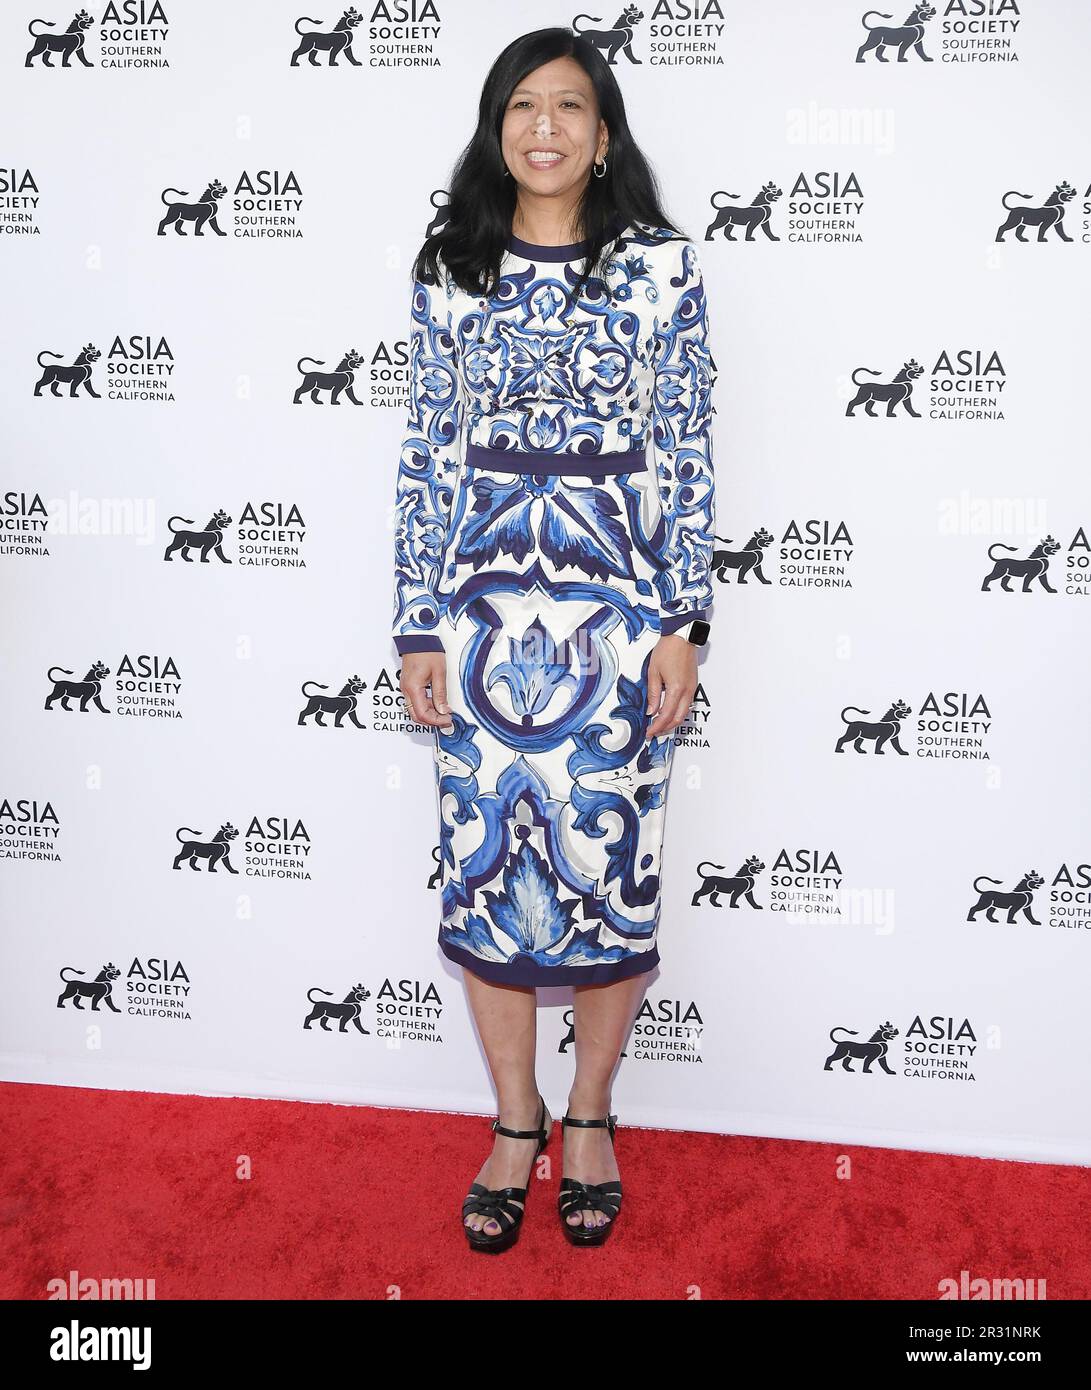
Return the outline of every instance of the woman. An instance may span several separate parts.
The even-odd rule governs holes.
[[[512,1245],[520,1229],[530,1171],[553,1126],[535,1079],[536,986],[573,985],[576,1070],[566,1116],[560,1223],[573,1244],[600,1244],[611,1231],[622,1201],[610,1101],[612,1077],[657,953],[661,853],[673,731],[686,717],[696,688],[698,647],[708,636],[714,491],[710,432],[716,367],[708,347],[704,289],[695,249],[659,209],[654,176],[633,140],[613,72],[593,46],[564,28],[523,35],[500,53],[484,85],[477,128],[453,175],[447,223],[427,239],[413,268],[410,408],[397,481],[394,640],[402,660],[401,689],[417,722],[433,727],[440,816],[441,951],[460,965],[498,1095],[495,1148],[470,1187],[461,1215],[471,1248],[496,1251]]]

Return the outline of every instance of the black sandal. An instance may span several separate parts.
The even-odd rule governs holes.
[[[524,1214],[527,1188],[512,1187],[490,1189],[474,1181],[462,1206],[463,1230],[472,1249],[497,1253],[510,1247],[517,1239]],[[535,1130],[517,1131],[500,1125],[498,1116],[492,1123],[491,1130],[507,1137],[538,1140],[535,1160],[545,1147],[548,1139],[545,1123],[546,1108],[544,1098],[540,1097],[539,1127]],[[466,1216],[481,1214],[497,1222],[503,1228],[494,1235],[465,1225]]]
[[[584,1246],[601,1245],[606,1241],[615,1224],[621,1206],[623,1189],[620,1181],[609,1181],[599,1184],[586,1184],[568,1177],[562,1177],[559,1188],[559,1216],[566,1236],[572,1244]],[[562,1119],[562,1126],[608,1128],[613,1145],[617,1116],[610,1113],[605,1119],[573,1119],[566,1114]],[[600,1211],[609,1218],[604,1224],[591,1227],[570,1224],[567,1217],[580,1210]]]

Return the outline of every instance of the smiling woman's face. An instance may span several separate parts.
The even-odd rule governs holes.
[[[501,133],[502,152],[507,167],[520,189],[537,196],[572,196],[573,203],[590,175],[592,163],[605,158],[608,142],[608,128],[600,116],[593,86],[583,67],[566,55],[531,71],[514,89],[505,112]]]

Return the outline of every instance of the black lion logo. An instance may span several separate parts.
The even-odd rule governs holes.
[[[25,60],[25,67],[31,67],[34,57],[41,57],[43,66],[51,68],[50,54],[59,52],[62,56],[62,67],[69,68],[74,54],[85,67],[95,66],[84,54],[84,38],[86,30],[91,27],[94,21],[92,15],[82,9],[75,16],[64,34],[38,34],[33,25],[44,24],[52,26],[53,22],[40,19],[31,20],[28,24],[28,31],[35,41]]]
[[[1002,204],[1009,214],[1007,219],[997,230],[996,241],[1003,241],[1005,232],[1014,228],[1017,239],[1024,242],[1028,239],[1022,234],[1025,227],[1038,227],[1037,240],[1044,243],[1048,229],[1053,228],[1061,239],[1071,243],[1074,239],[1066,233],[1063,226],[1063,219],[1066,203],[1076,196],[1076,190],[1066,180],[1061,182],[1042,206],[1030,206],[1025,204],[1010,208],[1006,200],[1010,195],[1026,200],[1032,195],[1009,191],[1002,196]]]
[[[350,1022],[362,1034],[368,1035],[370,1030],[363,1027],[360,1018],[361,1005],[370,997],[370,993],[361,982],[350,989],[343,1001],[331,1002],[332,992],[313,987],[307,991],[307,999],[313,1006],[311,1012],[304,1021],[303,1028],[308,1031],[313,1020],[318,1020],[323,1030],[329,1032],[329,1019],[338,1020],[338,1032],[345,1033]],[[316,992],[327,996],[327,1000],[315,1000],[312,995]]]
[[[878,62],[887,62],[884,52],[885,47],[896,47],[898,51],[897,62],[907,62],[907,52],[911,46],[924,62],[934,61],[923,50],[924,24],[936,15],[936,9],[927,3],[917,3],[908,18],[902,25],[869,25],[867,21],[873,15],[877,15],[880,19],[889,20],[892,16],[869,10],[861,19],[861,23],[868,32],[868,37],[857,51],[856,62],[864,62],[867,52],[874,52]]]
[[[837,1040],[833,1035],[837,1032],[846,1032],[856,1036],[856,1031],[837,1026],[829,1032],[830,1039],[835,1045],[834,1050],[825,1061],[824,1069],[829,1071],[836,1060],[841,1062],[843,1070],[852,1072],[851,1059],[864,1059],[863,1073],[869,1073],[872,1063],[876,1061],[889,1076],[898,1074],[887,1064],[888,1045],[898,1034],[898,1030],[888,1021],[878,1027],[867,1042],[853,1042],[846,1039]]]
[[[66,970],[82,976],[85,973],[72,967],[63,967],[59,973],[67,988],[58,996],[57,1008],[64,1008],[66,1000],[71,1000],[77,1009],[82,1010],[82,998],[90,998],[92,1011],[98,1011],[100,1002],[105,1002],[106,1006],[117,1014],[122,1012],[112,1001],[112,982],[118,978],[121,972],[113,963],[107,963],[100,971],[93,981],[67,979]]]
[[[96,661],[81,681],[64,679],[73,675],[72,671],[65,668],[52,667],[47,670],[47,679],[53,682],[53,689],[46,698],[44,708],[51,711],[54,701],[59,700],[62,708],[67,711],[71,709],[68,703],[69,698],[79,698],[81,712],[86,712],[89,701],[93,702],[99,711],[105,714],[112,713],[102,703],[100,696],[102,679],[110,673],[110,668],[100,661]],[[61,672],[60,678],[53,672]]]
[[[572,20],[571,28],[601,52],[605,53],[607,63],[614,66],[618,52],[624,53],[631,63],[640,65],[641,61],[634,54],[631,47],[634,27],[644,18],[643,12],[635,5],[627,5],[611,29],[590,29],[578,30],[578,20],[588,20],[593,24],[601,23],[600,18],[579,14]]]
[[[333,372],[322,372],[304,369],[304,363],[314,363],[318,368],[324,365],[323,360],[303,357],[297,361],[297,369],[304,378],[293,395],[293,404],[301,403],[302,395],[309,394],[313,404],[323,404],[318,394],[321,390],[330,390],[330,404],[338,405],[340,396],[343,392],[353,404],[362,405],[361,401],[354,395],[353,388],[355,368],[364,362],[364,356],[355,349],[350,349],[344,355]]]
[[[222,551],[223,529],[234,520],[221,509],[214,514],[203,529],[176,530],[174,525],[176,521],[188,528],[193,528],[193,521],[175,515],[168,519],[168,527],[173,537],[164,554],[164,560],[170,560],[175,551],[182,551],[181,558],[190,563],[189,548],[200,549],[200,562],[207,563],[210,551],[214,552],[224,563],[233,563]]]
[[[708,896],[710,904],[715,907],[721,906],[718,895],[722,891],[730,895],[729,907],[737,907],[739,898],[744,897],[751,907],[763,911],[763,905],[756,902],[752,892],[756,877],[766,866],[758,856],[750,856],[733,876],[726,877],[708,872],[711,870],[722,870],[724,866],[704,861],[696,868],[703,882],[693,896],[691,905],[698,906],[702,897]]]
[[[91,380],[91,366],[101,355],[100,350],[90,343],[82,348],[73,364],[44,363],[42,357],[59,357],[63,354],[44,349],[37,354],[36,360],[43,373],[34,388],[33,396],[40,396],[42,388],[48,384],[53,395],[59,397],[62,393],[60,389],[61,383],[68,384],[70,397],[74,398],[79,387],[83,387],[86,393],[97,399],[102,399],[94,389]]]
[[[911,398],[914,381],[923,374],[924,368],[913,359],[909,359],[891,382],[859,382],[856,373],[861,372],[871,375],[880,375],[875,369],[855,368],[851,374],[851,380],[858,389],[856,396],[846,405],[846,416],[852,417],[856,408],[862,403],[868,416],[875,417],[876,413],[872,407],[876,403],[886,403],[886,416],[890,418],[899,404],[903,405],[906,412],[915,418],[922,418],[913,407]]]
[[[217,179],[212,179],[196,203],[177,201],[168,203],[167,194],[177,194],[179,199],[189,198],[188,192],[171,188],[163,189],[160,200],[167,203],[167,210],[158,226],[157,235],[163,236],[168,225],[172,225],[179,236],[187,235],[182,228],[186,222],[193,222],[195,235],[202,236],[205,225],[209,225],[217,235],[227,236],[216,221],[217,204],[227,193],[227,187]]]
[[[711,196],[710,201],[718,214],[706,229],[705,240],[711,240],[713,233],[723,227],[726,240],[734,242],[733,230],[735,226],[746,227],[745,241],[754,241],[754,232],[760,228],[771,242],[781,240],[772,231],[769,225],[773,203],[781,197],[783,191],[772,181],[768,181],[748,206],[722,205],[715,200],[722,197],[737,199],[740,195],[720,190]]]
[[[867,716],[869,712],[856,707],[844,707],[840,714],[847,727],[835,746],[835,752],[844,751],[844,744],[851,740],[856,751],[860,753],[868,752],[863,746],[864,740],[875,739],[874,754],[882,755],[885,751],[883,745],[889,741],[892,747],[901,755],[908,756],[907,752],[900,746],[897,735],[900,731],[901,723],[912,711],[909,705],[899,699],[894,701],[879,721],[846,720],[846,712],[851,711]]]
[[[348,678],[337,695],[321,695],[309,692],[306,687],[317,683],[309,680],[304,682],[300,689],[309,701],[298,717],[297,724],[303,726],[308,716],[314,715],[314,722],[321,727],[327,727],[322,717],[325,713],[335,714],[334,727],[340,728],[346,715],[356,727],[362,729],[366,727],[357,716],[357,695],[366,688],[366,682],[356,674]],[[328,686],[318,685],[319,690],[328,690]]]
[[[764,548],[773,543],[774,536],[762,527],[755,531],[742,550],[733,550],[714,548],[710,562],[710,568],[720,582],[728,582],[728,570],[736,571],[736,583],[744,584],[751,573],[763,584],[773,583],[763,574],[761,566]],[[717,535],[713,538],[726,547],[732,543],[731,538],[724,538]]]
[[[238,872],[231,864],[228,851],[231,843],[238,835],[239,831],[228,822],[221,826],[213,840],[206,842],[195,839],[181,841],[182,848],[174,859],[172,867],[178,870],[183,861],[188,860],[191,869],[200,872],[198,860],[208,860],[208,872],[213,873],[217,871],[217,865],[222,862],[227,870],[234,875]],[[176,831],[176,840],[183,835],[199,836],[202,832],[183,827]]]
[[[300,38],[300,43],[291,56],[290,66],[298,66],[298,60],[305,54],[312,66],[319,67],[318,54],[324,51],[329,54],[328,66],[336,66],[339,57],[344,56],[352,66],[364,66],[354,55],[351,46],[354,30],[363,20],[363,15],[351,6],[343,14],[340,20],[332,31],[310,31],[304,34],[299,27],[302,23],[319,24],[323,21],[304,17],[298,18],[293,27]]]
[[[1030,592],[1031,583],[1036,578],[1049,593],[1058,592],[1048,582],[1049,558],[1061,548],[1061,543],[1048,534],[1034,549],[1030,555],[1021,559],[994,556],[993,551],[996,547],[1013,552],[1017,548],[998,542],[988,547],[989,558],[994,561],[994,569],[982,580],[982,591],[990,592],[990,584],[999,577],[1003,591],[1010,592],[1009,578],[1022,578],[1022,592]]]
[[[993,914],[995,909],[1007,910],[1007,924],[1014,924],[1016,916],[1021,910],[1028,921],[1036,925],[1041,925],[1040,921],[1034,918],[1031,909],[1034,891],[1044,883],[1044,878],[1035,871],[1030,869],[1020,880],[1015,889],[1009,892],[998,891],[994,888],[981,888],[981,882],[999,885],[1000,881],[980,874],[973,882],[973,888],[979,895],[978,901],[969,911],[967,921],[974,921],[978,912],[984,910],[986,918],[994,924],[997,920]]]

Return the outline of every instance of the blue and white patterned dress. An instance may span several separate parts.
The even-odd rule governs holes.
[[[711,432],[716,365],[710,352],[704,287],[694,244],[664,229],[631,223],[612,246],[605,279],[592,277],[575,303],[566,302],[581,270],[585,242],[544,248],[511,236],[494,298],[474,297],[451,283],[415,283],[412,303],[410,404],[396,488],[394,641],[398,651],[444,650],[452,730],[434,730],[440,833],[441,951],[487,980],[526,986],[603,984],[656,966],[664,823],[674,737],[645,737],[648,659],[660,635],[707,614],[715,516]]]

